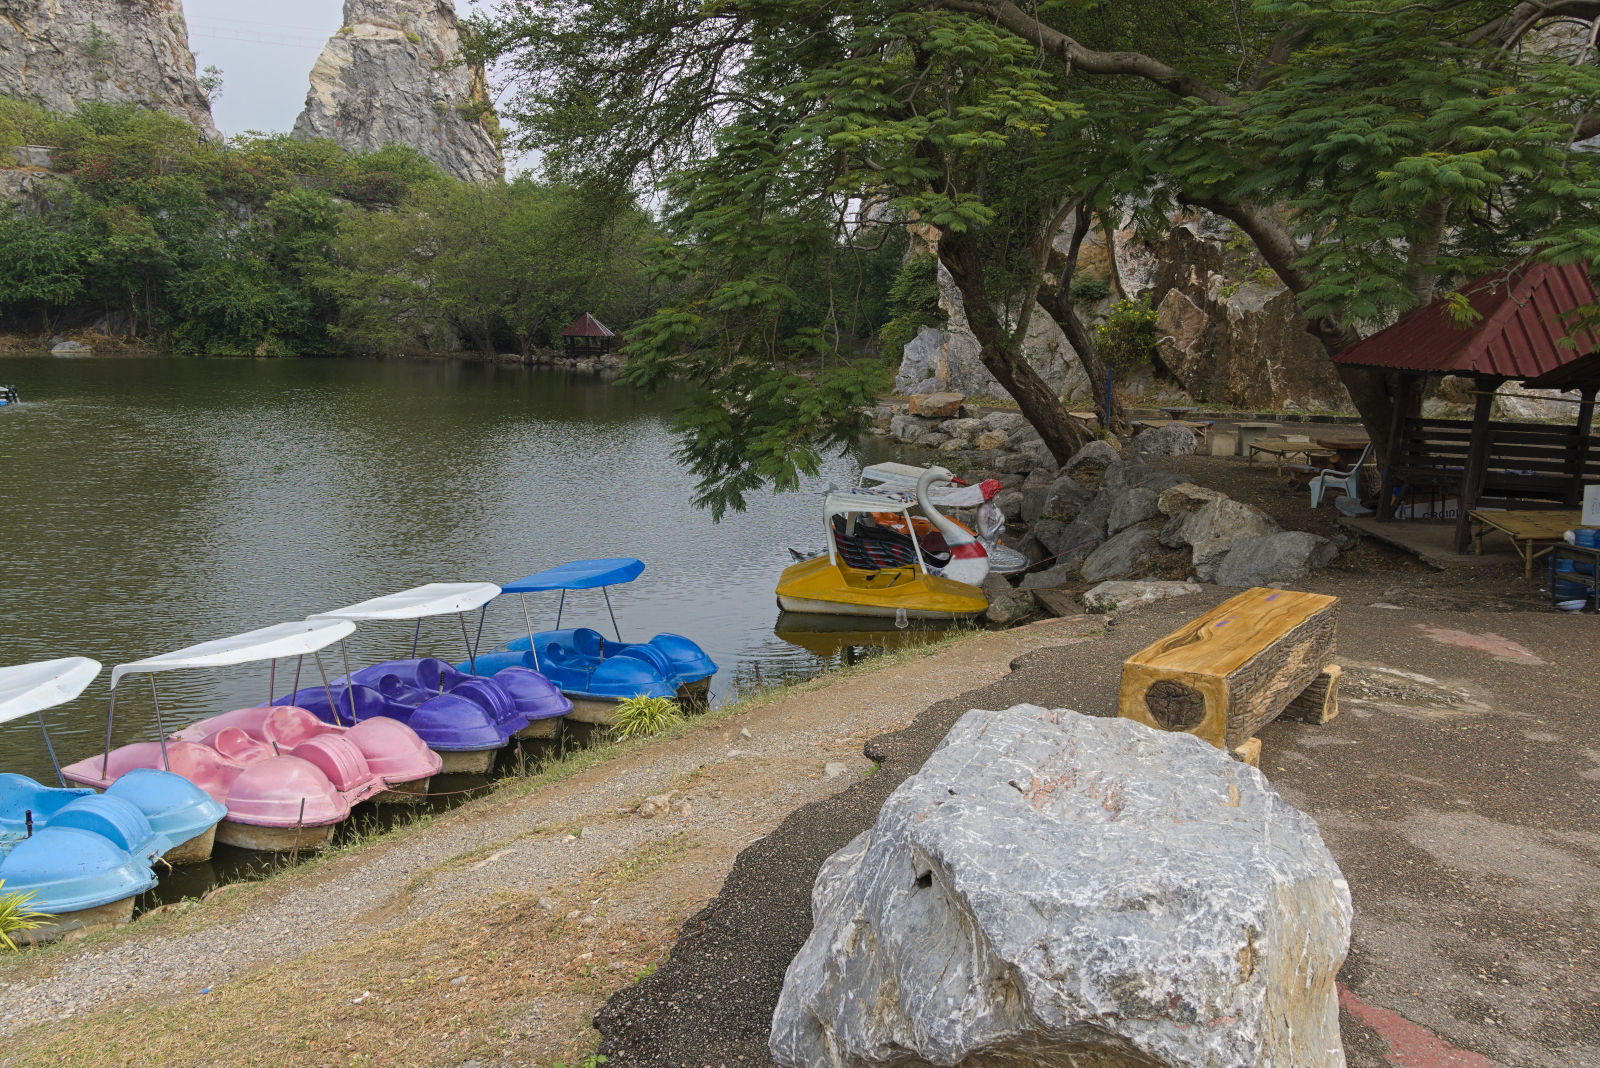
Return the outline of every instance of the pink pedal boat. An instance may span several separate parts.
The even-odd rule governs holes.
[[[325,724],[304,708],[272,705],[237,710],[194,723],[168,738],[156,705],[159,740],[109,748],[117,682],[126,674],[271,661],[275,672],[276,659],[313,654],[321,670],[319,651],[355,630],[347,621],[324,620],[282,624],[116,667],[112,676],[112,713],[108,715],[106,752],[62,768],[67,780],[102,789],[137,767],[170,770],[196,784],[227,807],[227,816],[217,828],[217,842],[254,850],[318,849],[328,843],[335,827],[349,816],[352,806],[364,800],[414,799],[440,767],[440,761],[410,728],[394,720],[377,717],[347,729]]]

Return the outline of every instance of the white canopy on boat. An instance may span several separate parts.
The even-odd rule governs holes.
[[[863,483],[870,481],[879,484],[914,488],[927,468],[920,466],[894,462],[885,462],[865,467],[860,474]],[[939,481],[932,484],[933,490],[946,490],[953,487],[955,483],[948,481]]]
[[[914,502],[878,493],[841,491],[827,494],[825,501],[825,514],[829,516],[840,514],[851,514],[867,512],[883,512],[906,513],[914,506]]]
[[[313,620],[333,618],[356,621],[390,621],[413,620],[431,616],[460,613],[481,607],[501,594],[501,587],[492,583],[429,583],[409,590],[373,598],[347,607],[314,614],[307,618]]]
[[[111,686],[114,692],[121,677],[130,673],[149,673],[191,668],[230,666],[298,656],[317,651],[346,637],[356,629],[354,624],[343,619],[312,619],[278,624],[237,635],[205,642],[172,652],[113,667]]]
[[[0,724],[67,702],[78,696],[101,671],[101,663],[87,657],[68,657],[46,661],[0,668]]]

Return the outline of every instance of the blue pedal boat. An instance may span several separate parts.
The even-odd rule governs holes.
[[[474,663],[456,665],[457,669],[490,675],[517,665],[541,672],[572,701],[571,720],[600,724],[612,723],[616,703],[637,696],[672,698],[691,706],[704,704],[708,700],[710,681],[718,669],[714,661],[693,641],[677,634],[661,633],[646,642],[623,641],[607,588],[634,580],[644,571],[644,562],[635,558],[606,558],[570,562],[501,586],[502,594],[518,594],[529,635],[514,639],[493,652],[477,654]],[[594,629],[560,627],[567,591],[601,589],[618,639],[610,642]],[[536,632],[532,625],[526,599],[527,593],[560,591],[556,629]]]
[[[457,670],[440,659],[417,656],[422,620],[438,616],[456,616],[471,666],[477,649],[466,624],[466,612],[482,609],[502,591],[492,583],[432,583],[309,617],[341,619],[363,624],[386,621],[415,623],[411,658],[374,664],[336,679],[327,690],[300,691],[285,699],[332,723],[352,723],[376,716],[387,716],[407,723],[444,762],[442,773],[488,773],[498,752],[514,738],[554,736],[571,705],[548,679],[518,663],[490,673]]]
[[[161,858],[173,864],[208,858],[215,829],[226,810],[180,776],[153,770],[130,775],[103,794],[82,788],[48,787],[20,774],[0,773],[0,879],[4,892],[33,893],[30,908],[52,915],[52,923],[21,935],[26,941],[41,942],[131,921],[135,896],[157,885],[152,866]],[[101,664],[87,658],[75,657],[0,668],[0,723],[37,714],[53,766],[60,772],[41,712],[75,698],[99,673]]]

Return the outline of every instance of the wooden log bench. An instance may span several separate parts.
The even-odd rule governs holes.
[[[1120,715],[1159,729],[1190,732],[1247,760],[1260,749],[1253,736],[1271,720],[1286,714],[1321,724],[1337,715],[1339,668],[1331,662],[1336,648],[1337,597],[1267,588],[1251,588],[1128,658],[1123,667],[1119,698]]]

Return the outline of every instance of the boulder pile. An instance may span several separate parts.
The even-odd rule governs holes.
[[[1026,554],[1033,565],[1015,588],[999,576],[991,577],[989,622],[1004,625],[1028,617],[1039,608],[1032,591],[1113,582],[1116,590],[1083,598],[1090,611],[1126,609],[1199,588],[1191,582],[1173,583],[1162,579],[1189,579],[1229,586],[1283,585],[1297,582],[1338,556],[1332,541],[1311,533],[1285,530],[1263,511],[1147,463],[1149,459],[1193,454],[1197,445],[1193,432],[1178,424],[1145,430],[1125,449],[1113,439],[1091,441],[1061,466],[1023,416],[1008,411],[971,416],[960,393],[914,395],[906,406],[883,406],[876,412],[879,428],[900,443],[936,450],[938,462],[965,470],[967,479],[995,478],[1004,487],[994,499],[1011,528],[1006,541]],[[1155,581],[1128,582],[1151,576]]]
[[[1093,1065],[1141,1068],[1292,1065],[1302,1068],[1343,1068],[1335,977],[1348,949],[1353,914],[1348,886],[1312,819],[1285,802],[1261,774],[1193,735],[1153,730],[1135,722],[1021,705],[1005,710],[967,712],[921,769],[889,796],[873,826],[824,863],[812,890],[814,930],[788,969],[771,1030],[770,1049],[778,1065],[860,1068],[877,1065]]]

